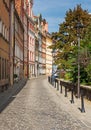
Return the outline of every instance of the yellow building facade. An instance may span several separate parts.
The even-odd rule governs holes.
[[[52,45],[52,41],[51,36],[49,33],[47,33],[46,38],[46,75],[51,75],[52,71],[52,49],[49,48],[50,45]]]

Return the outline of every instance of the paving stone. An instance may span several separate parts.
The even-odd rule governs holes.
[[[51,87],[47,81],[48,80],[44,77],[41,77],[37,79],[32,79],[28,81],[26,85],[23,87],[19,93],[18,92],[14,94],[9,97],[9,102],[6,106],[2,111],[0,115],[0,130],[90,130],[90,128],[89,128],[78,119],[80,118],[78,118],[64,108],[63,102],[61,102],[61,97],[56,94],[54,88]]]

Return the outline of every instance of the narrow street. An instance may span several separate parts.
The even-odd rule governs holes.
[[[18,94],[11,97],[10,101],[11,101],[0,114],[0,130],[89,130],[83,123],[74,116],[70,115],[70,113],[64,110],[62,104],[60,103],[59,105],[59,101],[61,101],[60,97],[53,91],[54,89],[48,82],[46,77],[40,77],[38,78],[29,80],[27,83]]]

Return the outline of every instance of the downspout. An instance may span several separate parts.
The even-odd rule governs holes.
[[[28,31],[29,21],[28,23],[28,18],[27,16],[27,78],[29,78],[29,50],[28,49],[29,45],[28,47],[29,43],[28,42],[29,42]]]
[[[15,0],[14,2],[14,26],[13,24],[14,28],[14,31],[13,29],[14,33],[13,31],[14,35],[14,42],[13,45],[14,43],[13,48],[13,83],[14,81],[14,67],[15,55]]]
[[[24,29],[23,32],[23,78],[25,78],[24,75]]]
[[[9,36],[10,40],[9,38],[10,42],[10,84],[12,87],[13,83],[13,58],[14,44],[14,1],[12,0],[10,2],[10,38]]]
[[[24,42],[24,38],[25,28],[24,28],[23,29],[23,78],[25,78],[25,71],[24,73],[25,67],[25,61],[24,57],[25,53],[24,44],[25,46]],[[21,18],[23,26],[24,27],[24,6],[24,1],[21,1]]]

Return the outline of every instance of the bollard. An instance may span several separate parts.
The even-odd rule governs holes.
[[[74,88],[72,86],[71,93],[71,103],[74,103],[74,94],[73,96],[74,92]]]
[[[55,80],[55,89],[56,87],[56,78]]]
[[[57,79],[57,90],[59,90],[59,81]]]
[[[67,87],[65,85],[65,97],[67,97]]]
[[[81,92],[81,112],[84,113],[85,112],[84,101],[84,93],[82,89]]]
[[[52,83],[55,88],[55,77],[53,75],[52,80],[53,83]]]
[[[60,93],[62,93],[62,84],[60,84]]]
[[[50,75],[49,77],[49,84],[50,82]]]
[[[55,81],[52,80],[52,85],[54,88],[55,83],[54,85]]]
[[[51,83],[53,87],[54,85],[54,78],[55,77],[51,76]]]
[[[50,84],[52,84],[52,77],[50,75]]]
[[[62,94],[62,84],[61,87],[61,91],[60,91]]]
[[[48,82],[50,82],[49,77],[48,75]]]

